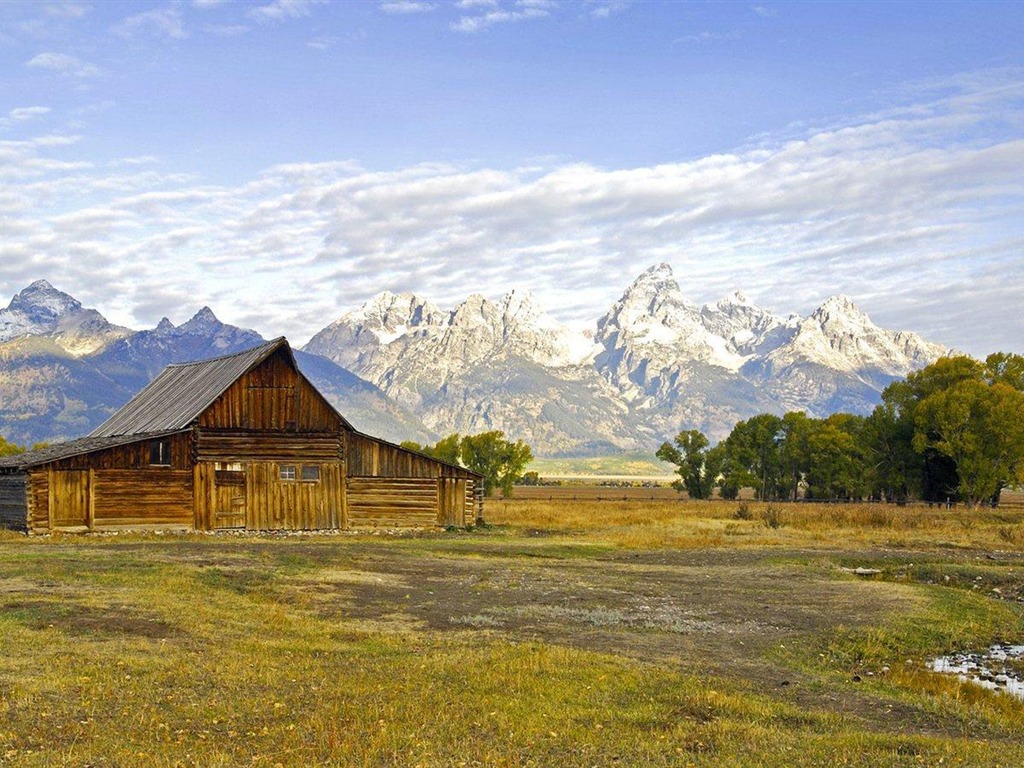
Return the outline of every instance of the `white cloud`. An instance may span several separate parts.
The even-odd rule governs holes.
[[[75,2],[54,2],[45,4],[43,9],[45,14],[52,18],[64,20],[76,20],[82,18],[91,10],[91,6],[87,4]]]
[[[306,17],[310,15],[315,7],[323,4],[325,0],[274,0],[273,2],[253,7],[248,10],[247,15],[260,22],[269,22]]]
[[[673,42],[678,43],[691,43],[704,44],[718,42],[725,42],[738,40],[740,37],[739,33],[734,31],[730,32],[722,33],[707,31],[676,38]]]
[[[751,11],[755,14],[763,18],[772,18],[777,16],[777,9],[762,5],[756,5],[751,7]]]
[[[187,35],[181,13],[176,7],[168,7],[148,10],[124,19],[121,23],[115,26],[114,32],[123,38],[148,37],[157,38],[184,39]]]
[[[586,0],[589,10],[589,15],[594,18],[601,19],[608,18],[613,15],[622,11],[629,7],[629,0]]]
[[[457,21],[450,24],[452,30],[465,33],[475,33],[499,24],[506,24],[543,18],[549,16],[551,11],[556,5],[548,0],[519,0],[514,5],[511,10],[496,4],[466,6],[471,10],[482,10],[483,12],[472,15],[461,16]]]
[[[100,69],[94,65],[83,61],[72,55],[53,52],[44,52],[35,56],[26,63],[27,66],[56,72],[63,75],[83,78],[99,75]]]
[[[49,107],[37,106],[13,108],[6,117],[0,117],[0,127],[6,128],[18,123],[22,123],[47,114],[51,111]]]
[[[1022,351],[1024,286],[1021,262],[1024,144],[1013,128],[1024,116],[1019,83],[946,87],[944,95],[838,125],[685,162],[613,170],[559,162],[513,170],[431,163],[379,172],[346,160],[278,165],[238,185],[220,186],[162,171],[153,158],[128,158],[98,167],[81,160],[75,137],[52,134],[0,145],[0,289],[13,294],[30,278],[60,276],[64,288],[123,323],[153,325],[162,314],[181,320],[206,303],[228,322],[263,317],[257,328],[268,335],[288,334],[297,342],[379,290],[413,290],[448,305],[474,291],[495,295],[515,286],[528,286],[563,320],[595,319],[641,269],[659,260],[671,262],[687,294],[696,301],[713,300],[737,287],[779,312],[808,311],[832,292],[851,293],[876,319],[979,354],[1001,347]],[[992,121],[1005,126],[1002,135],[987,130]]]
[[[386,0],[388,1],[378,3],[378,9],[385,13],[395,15],[414,14],[431,12],[437,9],[436,3],[425,2],[414,0]]]

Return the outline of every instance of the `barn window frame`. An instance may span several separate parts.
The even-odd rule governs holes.
[[[149,466],[168,467],[172,466],[171,451],[171,440],[168,438],[160,438],[149,441]]]
[[[302,465],[301,469],[300,478],[302,482],[311,483],[318,483],[321,478],[320,465]]]
[[[279,465],[279,480],[286,482],[294,482],[297,478],[297,469],[296,465],[283,465]]]

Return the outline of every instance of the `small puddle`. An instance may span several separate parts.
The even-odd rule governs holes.
[[[957,653],[935,659],[927,663],[930,669],[937,672],[955,674],[962,680],[967,681],[988,689],[1004,691],[1024,700],[1024,663],[1011,665],[1006,662],[1020,661],[1024,662],[1024,645],[997,644],[980,653]]]

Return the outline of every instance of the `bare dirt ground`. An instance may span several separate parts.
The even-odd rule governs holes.
[[[270,585],[258,581],[259,587],[283,591],[283,596],[329,620],[399,633],[466,631],[518,642],[535,640],[632,658],[646,663],[670,665],[693,674],[726,678],[748,690],[791,702],[803,708],[852,718],[872,730],[956,736],[962,724],[862,691],[853,677],[838,686],[824,685],[781,662],[788,646],[815,642],[840,627],[868,627],[913,606],[918,597],[912,586],[860,578],[844,573],[834,564],[840,560],[852,562],[866,553],[808,551],[719,550],[592,553],[561,546],[508,549],[479,542],[468,552],[451,551],[442,546],[386,547],[351,542],[342,548],[290,546],[290,556],[314,559],[320,567]],[[243,590],[252,587],[253,572],[242,556],[225,569],[220,560],[219,576]],[[913,553],[898,553],[896,563],[913,559]]]

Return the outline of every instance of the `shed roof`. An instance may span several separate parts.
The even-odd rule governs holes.
[[[297,369],[294,357],[286,339],[280,337],[269,342],[238,353],[200,361],[170,365],[137,394],[134,398],[91,433],[89,437],[142,434],[179,431],[188,427],[241,376],[280,349],[284,349]]]
[[[173,430],[160,432],[99,437],[89,436],[61,443],[58,443],[24,453],[11,455],[0,458],[0,469],[26,469],[60,460],[136,442],[163,437],[173,434]]]

